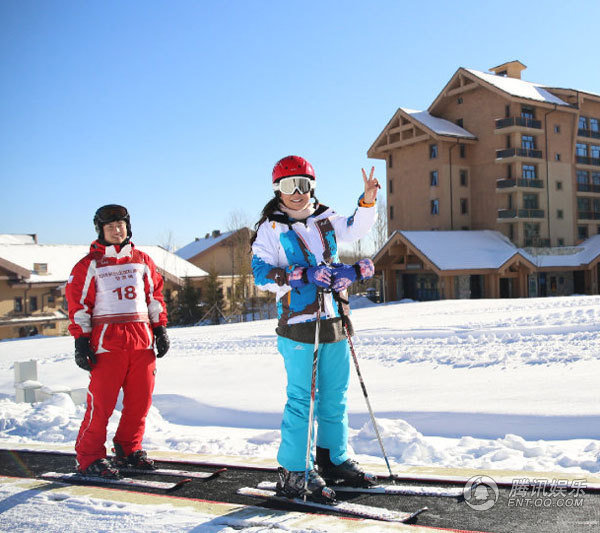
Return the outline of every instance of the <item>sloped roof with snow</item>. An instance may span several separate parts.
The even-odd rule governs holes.
[[[35,234],[0,234],[0,244],[35,244]]]
[[[558,97],[549,92],[546,87],[540,84],[534,83],[519,79],[487,73],[471,69],[465,69],[466,71],[491,84],[503,91],[513,96],[570,107],[572,106]]]
[[[31,273],[27,281],[31,283],[63,282],[67,280],[74,265],[89,252],[89,245],[55,245],[33,244],[0,244],[0,258],[27,270]],[[202,277],[207,276],[206,272],[172,253],[165,250],[159,246],[138,246],[137,248],[149,255],[155,263],[158,268],[169,274],[178,278],[191,277]],[[47,274],[35,274],[34,269],[34,263],[47,264]]]
[[[201,239],[197,239],[177,250],[175,254],[183,259],[187,260],[207,250],[232,235],[234,231],[223,233],[215,237],[209,237]]]
[[[377,253],[374,260],[387,246],[396,234],[401,234],[407,240],[440,270],[468,270],[497,269],[517,254],[539,269],[557,267],[574,268],[586,266],[600,255],[600,235],[595,235],[577,246],[571,247],[543,248],[518,248],[500,232],[491,230],[469,230],[467,231],[395,231]]]
[[[403,236],[441,270],[497,269],[501,266],[520,250],[499,232],[490,230],[480,230],[478,231],[399,231]]]
[[[418,122],[422,124],[435,133],[441,135],[476,139],[476,136],[456,124],[442,118],[436,117],[425,111],[421,111],[404,108],[399,108],[405,113]]]

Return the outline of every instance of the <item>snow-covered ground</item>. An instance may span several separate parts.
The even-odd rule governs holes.
[[[375,306],[364,299],[356,302],[353,318],[356,331],[355,347],[388,454],[397,464],[586,473],[600,473],[600,296],[577,296],[558,298],[506,300],[456,300],[422,303],[408,302]],[[285,375],[282,360],[276,349],[275,320],[227,325],[170,329],[171,349],[166,358],[159,360],[154,402],[148,421],[144,446],[149,450],[168,450],[191,453],[213,453],[274,458],[279,440],[279,425],[284,402]],[[39,381],[48,386],[86,387],[88,375],[73,364],[73,339],[64,336],[0,342],[0,446],[15,443],[58,443],[73,446],[84,407],[74,405],[67,395],[57,395],[47,401],[31,405],[14,403],[13,362],[37,359]],[[378,445],[358,382],[354,375],[349,396],[351,450],[361,461],[380,462]],[[94,502],[74,502],[95,516]],[[115,413],[109,427],[109,439],[115,430],[119,412]],[[0,497],[7,498],[13,488],[0,486]],[[187,530],[184,524],[176,523],[172,530]],[[105,530],[111,527],[97,518]],[[97,522],[86,529],[99,529]]]

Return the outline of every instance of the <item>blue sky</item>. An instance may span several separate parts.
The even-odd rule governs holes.
[[[0,4],[0,233],[37,233],[41,243],[89,243],[95,235],[91,221],[95,208],[107,203],[126,204],[132,216],[134,243],[183,245],[215,229],[225,230],[233,212],[253,223],[271,194],[271,168],[278,159],[291,153],[304,156],[316,167],[318,199],[345,214],[351,214],[362,188],[361,167],[376,166],[376,174],[384,184],[384,163],[367,159],[367,150],[399,106],[425,110],[459,66],[482,70],[516,58],[529,67],[523,74],[524,80],[600,93],[600,74],[597,41],[600,3],[594,0],[566,4],[557,1],[441,2],[294,0],[112,1],[3,0]]]

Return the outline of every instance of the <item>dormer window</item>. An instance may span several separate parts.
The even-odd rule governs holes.
[[[44,275],[48,273],[48,264],[46,263],[34,263],[33,267],[34,273],[40,275]]]

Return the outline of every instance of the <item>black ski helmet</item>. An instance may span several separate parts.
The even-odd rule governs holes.
[[[103,226],[109,223],[123,220],[126,224],[127,230],[127,236],[129,239],[132,235],[130,217],[126,208],[120,205],[114,204],[109,204],[99,208],[96,212],[93,220],[96,231],[98,235],[99,239],[104,239]]]

